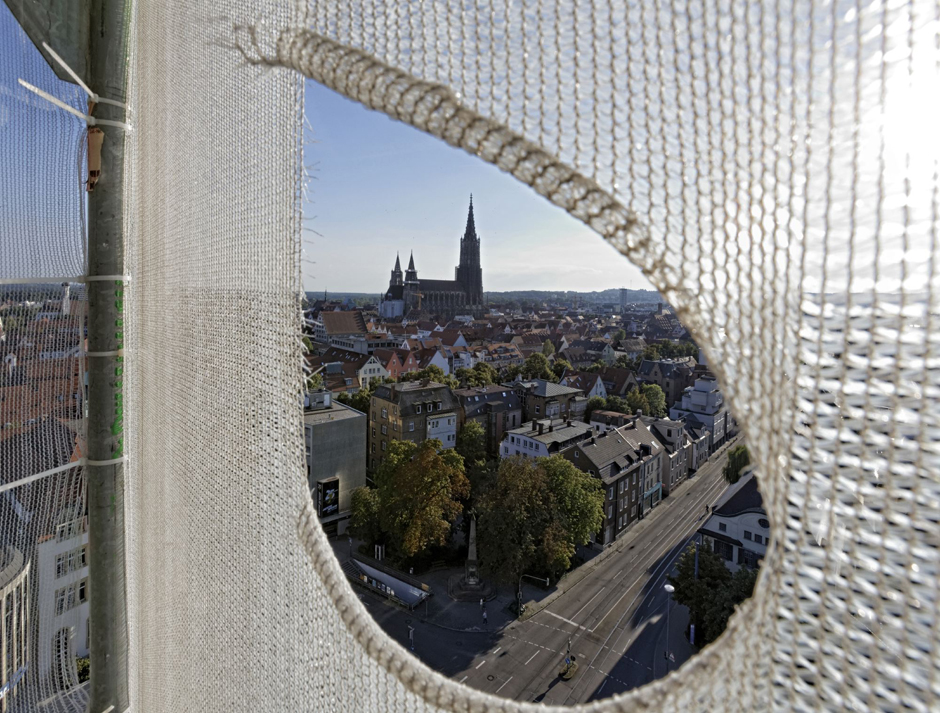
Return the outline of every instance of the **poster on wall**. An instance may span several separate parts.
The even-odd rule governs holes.
[[[338,513],[339,489],[339,482],[337,478],[324,481],[319,481],[317,485],[318,495],[318,513],[320,517],[327,517]]]

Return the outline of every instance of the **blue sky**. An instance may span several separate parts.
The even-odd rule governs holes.
[[[652,289],[640,272],[591,230],[493,166],[403,124],[366,109],[312,82],[307,83],[306,100],[305,163],[313,169],[304,224],[321,235],[304,232],[304,281],[306,290],[378,292],[386,288],[397,250],[401,252],[403,269],[413,248],[419,277],[452,280],[459,255],[459,240],[465,226],[469,195],[473,193],[486,290],[542,289],[588,291],[620,287]]]

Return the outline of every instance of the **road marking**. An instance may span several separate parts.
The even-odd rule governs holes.
[[[499,646],[491,653],[494,654],[498,653],[501,649],[503,647]]]
[[[528,665],[540,652],[541,649],[535,652],[530,658],[530,659],[526,661],[524,665]]]
[[[477,667],[474,668],[478,669],[487,662],[484,660],[480,662]]]
[[[605,678],[601,685],[598,689],[597,691],[597,695],[601,695],[600,694],[605,686],[608,679],[609,678]]]
[[[603,592],[606,587],[601,587],[601,589],[583,606],[574,614],[574,618],[577,618],[584,609],[598,596]]]
[[[462,683],[467,680],[468,676],[466,675],[457,683]]]
[[[585,630],[585,627],[577,624],[577,623],[552,612],[545,608],[544,612],[556,618],[565,622],[582,630]]]
[[[507,684],[512,680],[513,676],[509,676],[511,677],[505,681],[496,691],[496,693],[500,693],[498,692]]]

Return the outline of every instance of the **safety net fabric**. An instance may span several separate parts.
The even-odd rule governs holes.
[[[21,86],[20,79],[81,111],[85,97],[75,86],[58,80],[7,9],[0,3],[0,190],[0,483],[0,711],[81,711],[88,697],[79,682],[78,657],[87,656],[89,594],[84,449],[84,373],[83,334],[87,305],[83,281],[86,269],[83,223],[84,125]]]
[[[938,135],[931,125],[940,101],[940,6],[927,2],[816,3],[529,1],[251,3],[234,0],[206,4],[145,0],[131,9],[126,180],[126,438],[130,706],[135,710],[536,710],[534,706],[478,693],[434,673],[383,634],[349,588],[314,514],[304,472],[299,293],[302,76],[492,162],[595,229],[645,271],[704,348],[750,445],[774,536],[755,592],[719,640],[668,678],[614,699],[588,704],[589,710],[932,710],[938,698],[938,598],[937,307]],[[83,276],[82,124],[18,90],[21,77],[81,109],[78,91],[53,79],[9,17],[3,14],[3,74],[0,122],[21,143],[0,154],[3,389],[18,369],[49,375],[49,392],[24,389],[0,405],[0,581],[4,634],[50,660],[48,672],[6,689],[0,709],[83,706],[73,667],[80,632],[84,486],[81,474],[81,287],[60,285]],[[16,592],[32,601],[33,613],[17,614]]]

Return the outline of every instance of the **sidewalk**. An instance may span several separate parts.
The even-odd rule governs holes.
[[[483,609],[478,601],[472,602],[458,602],[451,599],[448,594],[448,581],[451,576],[464,573],[462,568],[447,568],[412,576],[429,585],[433,596],[417,607],[413,613],[416,618],[444,629],[461,632],[495,632],[516,621],[516,617],[508,610],[509,605],[515,601],[515,594],[510,586],[497,586],[495,597],[485,602],[488,623],[484,624],[482,615]],[[330,540],[334,553],[341,564],[349,559],[349,545],[346,537],[341,537]],[[397,606],[375,595],[371,595],[373,599],[384,602],[388,606],[398,608]],[[353,547],[354,557],[359,542],[354,541]]]
[[[698,648],[691,645],[686,637],[685,632],[688,627],[690,614],[688,607],[676,604],[671,598],[669,604],[673,607],[670,611],[668,650],[673,654],[675,660],[669,662],[668,668],[669,672],[675,671],[698,652]],[[655,679],[665,676],[667,672],[664,653],[666,649],[665,629],[658,638],[655,652],[653,678]]]

